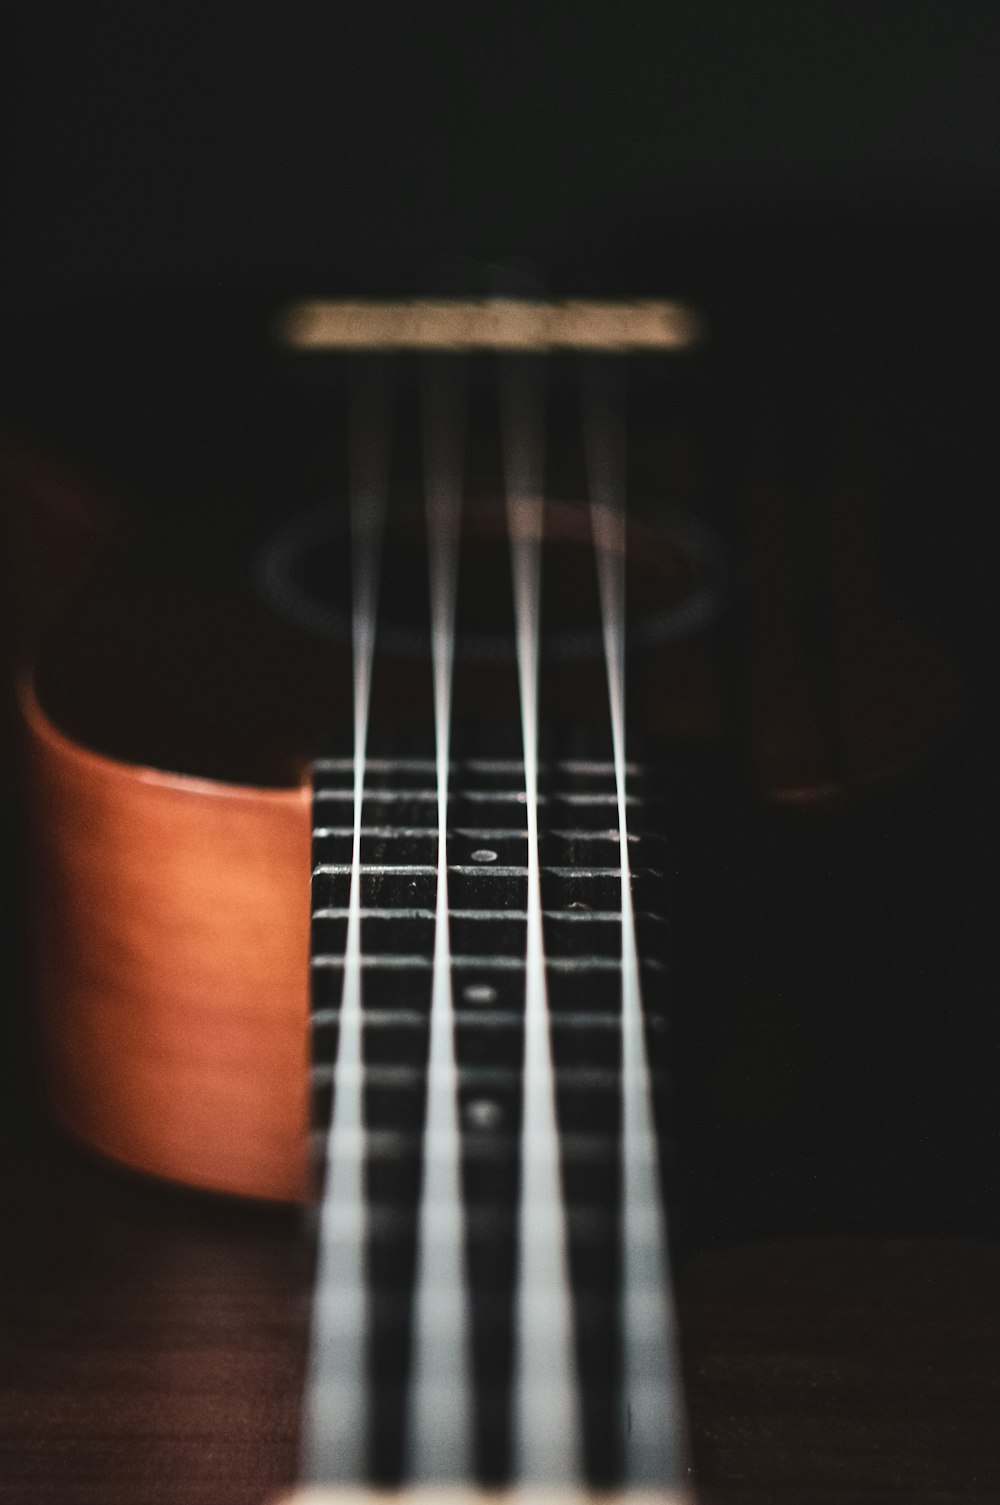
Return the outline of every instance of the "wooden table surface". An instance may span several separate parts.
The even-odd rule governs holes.
[[[34,1123],[4,1142],[5,1229],[0,1246],[3,1340],[0,1374],[0,1501],[40,1505],[257,1505],[293,1476],[307,1306],[305,1243],[297,1217],[199,1197],[137,1180],[98,1164]],[[1000,1500],[1000,1250],[975,1241],[943,1238],[800,1238],[716,1247],[688,1258],[678,1288],[694,1452],[703,1498],[718,1505],[890,1500],[949,1502]]]

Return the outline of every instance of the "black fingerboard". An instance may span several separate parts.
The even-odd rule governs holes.
[[[539,782],[539,850],[548,995],[585,1480],[595,1487],[612,1487],[620,1478],[624,1398],[621,1394],[622,887],[615,773],[609,762],[566,760],[542,764]],[[456,760],[450,774],[447,841],[454,1040],[457,1061],[466,1272],[471,1317],[475,1470],[479,1483],[497,1485],[511,1477],[512,1371],[524,1041],[527,839],[523,765],[515,760]],[[405,1432],[436,918],[438,831],[433,759],[370,759],[366,770],[360,853],[364,1119],[365,1275],[368,1296],[367,1371],[356,1377],[368,1390],[367,1470],[371,1484],[396,1485],[405,1479]],[[315,764],[312,904],[313,1120],[318,1189],[323,1186],[326,1137],[331,1119],[352,879],[354,771],[350,758],[330,758]],[[657,805],[639,768],[629,767],[630,864],[661,1188],[668,1163],[667,923],[664,917],[664,839],[658,832]]]

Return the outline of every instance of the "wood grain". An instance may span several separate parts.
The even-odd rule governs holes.
[[[308,1242],[294,1213],[176,1190],[126,1175],[59,1142],[40,1124],[21,1120],[0,1137],[0,1173],[7,1217],[0,1259],[0,1502],[26,1505],[261,1505],[288,1489],[295,1475],[308,1291]],[[681,1270],[677,1298],[701,1505],[873,1505],[900,1499],[912,1505],[992,1505],[1000,1495],[1000,1397],[995,1356],[1000,1339],[1000,1251],[959,1239],[802,1239],[739,1245],[694,1254]]]
[[[804,1238],[704,1251],[683,1270],[678,1288],[694,1459],[705,1505],[817,1505],[904,1500],[910,1505],[954,1505],[1000,1499],[1000,1379],[995,1358],[1000,1340],[1000,1253],[995,1246],[946,1238]]]
[[[295,1476],[308,1288],[307,1246],[297,1214],[277,1206],[218,1199],[131,1176],[58,1140],[41,1123],[20,1123],[0,1141],[0,1177],[6,1197],[7,1226],[0,1244],[0,1499],[7,1505],[256,1505],[288,1484]]]
[[[63,736],[46,717],[27,683],[20,695],[28,734],[29,824],[33,840],[38,985],[42,1042],[50,1099],[57,1116],[89,1145],[135,1168],[190,1184],[254,1197],[298,1199],[305,1187],[310,801],[309,788],[270,790],[178,777],[92,753]]]
[[[407,350],[461,351],[480,350],[539,352],[573,350],[626,353],[635,350],[678,352],[696,348],[706,336],[706,320],[692,304],[681,301],[656,299],[601,301],[579,299],[550,302],[530,298],[496,297],[485,299],[423,299],[400,301],[356,300],[304,300],[289,305],[276,320],[276,334],[291,350]]]

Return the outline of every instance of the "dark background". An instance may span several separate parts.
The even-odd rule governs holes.
[[[7,48],[11,154],[6,185],[10,222],[6,302],[39,306],[58,296],[150,287],[280,287],[327,275],[328,264],[360,252],[416,259],[436,248],[493,258],[527,252],[584,266],[595,252],[647,253],[667,286],[700,273],[705,252],[736,274],[754,248],[743,239],[752,224],[793,278],[809,273],[780,243],[776,227],[813,219],[843,246],[874,227],[924,221],[959,235],[992,203],[999,153],[995,69],[999,22],[986,3],[764,4],[497,5],[334,4],[313,8],[101,5],[21,7]],[[967,239],[952,267],[977,256]]]
[[[454,266],[530,257],[553,291],[672,292],[698,297],[714,320],[702,421],[711,436],[700,463],[733,491],[761,435],[777,427],[788,464],[835,471],[849,443],[864,442],[891,511],[905,512],[905,552],[946,633],[981,642],[979,611],[990,593],[980,526],[993,479],[988,438],[996,391],[993,306],[1000,129],[995,78],[1000,22],[989,3],[706,4],[341,4],[286,10],[275,6],[24,5],[10,24],[5,51],[6,225],[0,270],[3,408],[112,468],[155,444],[176,448],[206,416],[266,412],[274,387],[262,336],[262,314],[288,291],[420,290]]]
[[[8,418],[133,485],[133,506],[191,550],[181,527],[205,511],[205,486],[189,479],[213,457],[237,479],[216,498],[216,542],[246,471],[249,434],[285,464],[310,397],[279,382],[261,331],[275,296],[294,291],[417,290],[448,268],[530,257],[554,291],[686,292],[709,310],[714,341],[676,386],[677,410],[694,435],[699,496],[739,561],[741,500],[762,453],[806,513],[859,449],[879,500],[879,547],[904,609],[958,659],[971,687],[961,736],[919,786],[809,835],[768,824],[733,842],[729,898],[710,913],[740,915],[762,857],[774,876],[765,908],[744,905],[746,960],[704,986],[717,1042],[728,1025],[723,995],[812,988],[813,1015],[839,1010],[844,1022],[783,1073],[789,1115],[766,1118],[756,1151],[788,1169],[773,1192],[731,1166],[724,1132],[713,1169],[730,1198],[701,1209],[708,1228],[786,1221],[982,1224],[995,1216],[984,1195],[993,1063],[975,952],[985,924],[976,879],[988,756],[978,730],[993,574],[985,540],[994,495],[996,184],[1000,143],[995,66],[1000,25],[990,4],[728,4],[584,6],[332,4],[318,13],[274,7],[23,7],[8,48],[6,221],[1,304],[7,335],[3,374]],[[893,1038],[917,1064],[897,1112],[888,1111],[877,1084],[893,1075]],[[863,1081],[877,1124],[855,1116],[851,1153],[837,1131],[843,1097]],[[793,932],[819,934],[795,979],[780,981]],[[834,1060],[823,1107],[794,1075]],[[857,1143],[886,1142],[860,1177]],[[799,880],[803,859],[817,872],[812,891]],[[873,894],[850,903],[851,885],[869,883]]]
[[[1000,11],[987,0],[634,4],[354,4],[324,6],[29,4],[6,21],[4,231],[0,265],[2,420],[130,487],[135,517],[183,550],[219,473],[212,548],[262,451],[295,498],[294,452],[317,399],[278,376],[263,333],[274,298],[293,292],[417,291],[449,269],[530,257],[555,292],[687,293],[709,310],[714,340],[674,383],[672,421],[691,437],[693,501],[722,533],[738,583],[746,563],[742,513],[749,481],[763,469],[789,489],[808,524],[833,482],[859,461],[876,504],[876,542],[895,603],[961,667],[967,690],[961,724],[897,786],[832,817],[780,817],[753,798],[739,765],[683,828],[676,904],[682,963],[677,1004],[691,1069],[681,1096],[689,1226],[696,1243],[786,1232],[996,1237],[997,1042],[987,806],[995,786],[995,745],[985,732],[995,568],[990,526],[996,506],[996,284]],[[30,1397],[51,1378],[51,1331],[80,1313],[81,1350],[128,1349],[134,1314],[108,1300],[104,1265],[127,1267],[139,1314],[160,1300],[163,1331],[185,1305],[189,1269],[218,1272],[192,1322],[222,1322],[232,1272],[261,1283],[260,1310],[269,1314],[295,1263],[288,1230],[130,1185],[49,1140],[34,1107],[27,1038],[15,1009],[5,1040],[5,1163],[22,1229],[10,1256],[27,1317],[19,1372]],[[59,1498],[102,1499],[108,1457],[102,1418],[53,1465],[48,1413],[40,1411],[23,1477],[61,1481]],[[6,862],[6,981],[15,981],[24,914],[17,864]],[[295,1359],[266,1381],[286,1408],[284,1453],[292,1459]],[[903,1321],[910,1347],[934,1300],[931,1281]],[[197,1428],[181,1408],[182,1467],[194,1478]],[[17,832],[17,796],[5,791],[4,830]],[[269,1339],[286,1353],[289,1329],[272,1320]],[[977,1327],[974,1313],[954,1339],[956,1353]],[[85,1456],[96,1495],[76,1487]],[[92,1382],[71,1366],[67,1395]],[[874,1329],[889,1286],[876,1282]],[[945,1259],[935,1289],[954,1282]]]
[[[263,331],[275,297],[296,291],[414,290],[509,257],[530,257],[554,291],[677,292],[696,297],[712,318],[712,345],[674,381],[671,416],[692,438],[694,503],[721,529],[739,580],[746,485],[761,469],[788,487],[806,519],[858,455],[876,506],[877,545],[897,604],[961,665],[968,688],[961,730],[903,789],[847,818],[802,829],[731,811],[728,874],[704,878],[705,914],[734,928],[727,972],[704,968],[696,1016],[717,1020],[700,1047],[731,1037],[729,1015],[784,990],[824,1023],[804,1054],[779,1064],[793,1013],[766,1009],[768,1069],[783,1091],[746,1154],[787,1170],[748,1182],[723,1112],[708,1196],[698,1218],[716,1232],[758,1223],[989,1225],[994,1065],[980,880],[991,753],[981,729],[993,580],[988,521],[994,504],[996,177],[1000,156],[996,62],[1000,20],[990,4],[713,4],[567,6],[333,4],[324,8],[24,6],[9,37],[3,376],[7,419],[132,486],[133,509],[183,553],[226,538],[251,471],[295,498],[303,432],[321,421],[315,393],[278,377]],[[862,1086],[868,1105],[845,1142],[843,1105]],[[913,1070],[890,1108],[895,1040]],[[694,1112],[702,1152],[714,1133]]]

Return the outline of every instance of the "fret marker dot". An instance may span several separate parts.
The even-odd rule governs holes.
[[[592,906],[582,901],[573,901],[567,905],[568,910],[582,912],[592,912]]]
[[[481,864],[491,863],[497,860],[497,852],[493,850],[483,848],[473,851],[471,855],[473,861]]]
[[[463,997],[468,1003],[482,1005],[492,1004],[497,999],[497,991],[494,986],[484,983],[470,983],[463,988]]]
[[[495,1129],[499,1126],[503,1118],[503,1111],[499,1104],[490,1099],[483,1098],[472,1100],[466,1104],[464,1115],[467,1126],[472,1129],[484,1131]]]

